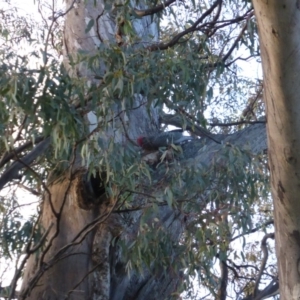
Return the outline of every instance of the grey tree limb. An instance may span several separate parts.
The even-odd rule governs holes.
[[[0,191],[4,186],[11,181],[20,177],[20,173],[19,172],[27,166],[32,164],[34,160],[35,160],[40,156],[45,153],[45,151],[49,148],[50,144],[50,138],[48,137],[37,145],[37,146],[32,149],[32,151],[20,159],[16,161],[5,171],[3,173],[0,177]]]
[[[117,250],[113,249],[110,253],[114,259],[112,259],[111,268],[113,274],[112,278],[110,300],[123,299],[123,300],[136,299],[170,299],[167,292],[164,294],[165,291],[168,291],[167,286],[171,290],[179,284],[182,279],[182,274],[176,274],[171,278],[164,278],[163,271],[159,277],[154,277],[146,269],[143,278],[134,272],[129,278],[125,268],[124,263],[119,255]],[[265,124],[254,124],[242,130],[230,135],[223,135],[222,144],[217,143],[206,136],[200,139],[195,139],[182,145],[184,159],[181,161],[181,165],[193,164],[194,166],[198,165],[209,165],[212,161],[218,150],[226,144],[240,147],[242,149],[250,151],[253,155],[263,153],[267,150],[267,144]],[[158,218],[164,225],[172,235],[172,239],[175,241],[179,239],[186,226],[183,214],[164,205],[160,210]],[[265,291],[260,291],[257,296],[266,295]],[[129,235],[134,236],[134,230],[131,229]],[[176,253],[173,253],[173,259],[176,260]],[[132,215],[137,212],[131,212]],[[136,226],[140,224],[137,221]],[[252,296],[251,300],[254,300]]]

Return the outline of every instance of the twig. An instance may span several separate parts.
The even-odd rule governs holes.
[[[36,196],[41,196],[42,193],[37,191],[33,189],[28,187],[21,183],[18,183],[17,186],[24,189],[29,192]]]
[[[200,29],[196,27],[206,18],[206,17],[210,15],[215,8],[219,5],[221,1],[220,0],[216,0],[213,4],[193,25],[187,29],[181,32],[172,38],[169,42],[165,43],[155,44],[157,45],[150,45],[152,46],[148,47],[148,50],[152,51],[159,50],[165,50],[173,46],[184,36]]]
[[[270,220],[261,225],[255,228],[254,228],[251,230],[238,235],[232,238],[230,241],[231,242],[239,238],[244,236],[245,235],[253,233],[259,230],[264,227],[266,227],[270,225],[273,225],[274,224],[274,220]]]
[[[249,125],[260,124],[264,124],[267,122],[265,121],[236,121],[238,122],[221,123],[208,123],[209,126],[216,127],[214,126],[226,127],[238,125],[249,124]]]

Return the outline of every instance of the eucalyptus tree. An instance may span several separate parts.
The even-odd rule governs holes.
[[[254,1],[260,37],[265,89],[264,95],[267,108],[268,125],[267,125],[272,193],[274,200],[274,213],[276,233],[276,250],[278,258],[280,291],[281,299],[299,299],[300,293],[299,256],[300,252],[299,241],[299,234],[300,227],[298,214],[299,206],[298,193],[299,195],[298,170],[299,142],[300,138],[299,129],[299,118],[298,75],[300,70],[299,59],[299,38],[298,34],[300,26],[299,5],[290,1],[281,1],[271,4]]]
[[[272,207],[268,191],[265,124],[261,82],[239,77],[237,61],[255,59],[259,52],[252,4],[231,1],[181,2],[135,2],[75,1],[67,0],[64,11],[40,3],[43,25],[40,32],[43,48],[24,57],[17,52],[12,33],[35,44],[32,32],[28,31],[19,18],[21,30],[9,29],[9,11],[3,11],[2,36],[6,41],[1,46],[2,59],[0,84],[1,106],[1,169],[0,186],[6,194],[3,200],[2,235],[3,254],[9,256],[22,253],[10,286],[2,291],[11,298],[28,299],[178,299],[183,291],[187,297],[200,297],[192,293],[196,278],[201,285],[200,291],[207,294],[207,299],[226,299],[227,295],[248,299],[260,299],[271,294],[270,290],[278,288],[276,262],[268,260],[269,250],[266,242],[275,236],[266,229],[272,224]],[[173,145],[148,154],[135,141],[140,136],[154,135],[166,129],[169,124],[190,132],[194,139],[182,145]],[[17,187],[23,187],[42,199],[38,216],[22,225],[17,219],[19,215],[10,213]],[[260,232],[261,248],[246,239],[250,234]],[[40,57],[39,68],[33,68],[28,62],[28,56]],[[22,277],[22,289],[16,293],[16,286]],[[64,63],[59,63],[59,53]]]

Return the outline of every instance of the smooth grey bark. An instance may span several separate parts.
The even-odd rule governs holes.
[[[271,184],[274,206],[276,250],[278,261],[280,300],[300,299],[300,220],[299,216],[300,206],[299,196],[300,192],[300,160],[299,156],[300,150],[300,103],[299,99],[300,89],[299,81],[300,67],[300,8],[299,1],[286,0],[270,1],[253,0],[258,26],[264,81],[264,98],[266,106],[269,164],[271,176]]]

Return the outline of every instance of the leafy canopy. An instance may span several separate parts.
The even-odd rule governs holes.
[[[268,183],[264,156],[254,157],[250,152],[231,145],[224,144],[214,153],[211,165],[187,163],[185,167],[180,163],[184,158],[181,152],[170,165],[162,163],[158,166],[159,171],[141,160],[141,154],[133,142],[124,148],[102,141],[98,134],[105,131],[114,121],[113,114],[116,106],[121,106],[125,112],[134,108],[133,97],[138,94],[145,96],[149,108],[154,106],[163,112],[180,113],[183,129],[189,121],[219,134],[228,134],[245,127],[244,121],[254,121],[264,113],[260,95],[260,84],[256,79],[241,77],[238,60],[251,60],[259,55],[256,30],[251,3],[235,1],[192,1],[187,3],[175,2],[150,17],[159,21],[159,41],[140,47],[140,37],[136,34],[134,24],[140,17],[140,10],[128,2],[115,6],[114,16],[117,24],[122,23],[121,31],[124,43],[103,43],[94,55],[81,52],[70,62],[74,68],[83,63],[87,65],[94,77],[92,83],[81,77],[71,78],[62,66],[61,57],[62,18],[44,19],[42,25],[11,11],[11,7],[1,10],[0,39],[0,151],[1,155],[0,166],[2,175],[14,162],[27,155],[38,142],[51,139],[51,147],[32,164],[24,169],[20,178],[14,178],[1,204],[1,251],[8,259],[21,253],[24,244],[39,239],[40,230],[26,216],[21,216],[17,197],[20,186],[38,195],[44,191],[46,179],[50,173],[60,174],[71,166],[75,156],[81,156],[90,175],[100,170],[106,173],[107,193],[114,194],[113,186],[117,186],[122,210],[129,212],[136,210],[136,195],[143,193],[144,199],[138,210],[140,214],[139,233],[130,246],[124,244],[123,250],[124,256],[128,256],[128,272],[133,268],[142,269],[146,266],[173,266],[175,271],[185,270],[186,274],[200,279],[202,285],[215,294],[218,290],[220,274],[215,268],[217,260],[224,261],[231,267],[230,278],[238,288],[236,293],[247,294],[251,290],[262,259],[254,242],[248,240],[244,234],[270,221],[270,200],[268,196]],[[169,206],[182,213],[186,223],[179,242],[175,244],[166,227],[159,218],[151,219],[154,213],[159,214],[160,206]],[[87,111],[94,111],[99,121],[96,128],[90,133],[86,115]],[[242,239],[239,251],[233,243],[239,234]],[[276,273],[270,264],[266,277],[271,277]],[[231,122],[241,122],[235,126],[215,126]],[[148,7],[155,7],[160,3],[152,0]],[[163,184],[164,188],[159,194],[154,191]],[[85,30],[90,31],[94,23],[90,22]],[[241,266],[252,263],[253,269]],[[190,288],[188,275],[185,290]],[[100,61],[106,68],[100,68]]]

